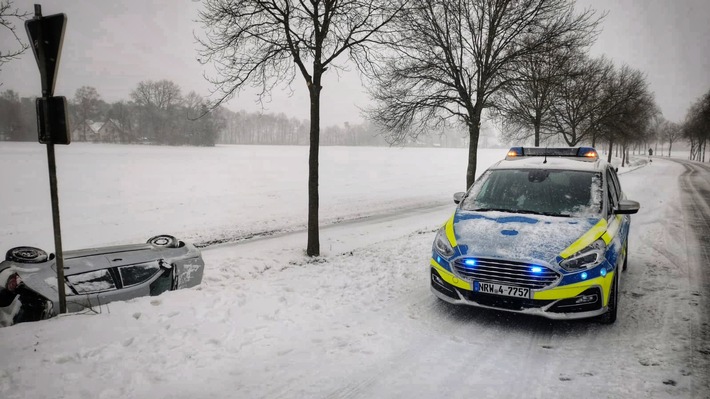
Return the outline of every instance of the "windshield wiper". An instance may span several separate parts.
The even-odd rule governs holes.
[[[572,215],[547,212],[541,212],[529,210],[518,210],[514,211],[510,211],[510,212],[526,214],[532,214],[549,216],[562,217],[572,217],[570,216]]]
[[[473,211],[482,212],[496,211],[503,212],[516,212],[514,211],[509,209],[497,208],[476,208],[478,209],[473,209]]]
[[[529,210],[515,210],[499,208],[477,208],[472,211],[483,212],[495,211],[513,213],[528,214],[532,214],[548,216],[563,217],[570,217],[572,215],[547,212],[541,212]]]

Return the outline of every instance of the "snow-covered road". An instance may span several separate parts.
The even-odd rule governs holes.
[[[659,160],[620,178],[629,198],[641,200],[644,210],[634,217],[630,245],[630,268],[622,282],[620,319],[611,327],[583,321],[561,322],[475,309],[451,307],[432,298],[426,285],[425,261],[431,239],[431,228],[437,224],[423,217],[421,223],[403,219],[399,224],[421,229],[404,240],[399,231],[392,231],[392,241],[354,251],[357,258],[368,254],[377,266],[366,270],[387,281],[371,281],[376,287],[362,285],[370,279],[360,269],[353,273],[347,254],[312,267],[323,269],[319,276],[306,276],[311,282],[302,281],[303,272],[288,269],[269,277],[274,287],[295,287],[275,295],[282,306],[273,307],[274,316],[286,324],[287,331],[280,331],[251,354],[249,367],[237,367],[249,377],[239,384],[246,397],[330,397],[334,398],[411,397],[573,397],[708,397],[708,324],[707,287],[701,282],[707,277],[692,220],[708,223],[707,198],[691,194],[708,190],[710,174],[700,166]],[[323,231],[329,240],[352,242],[353,235],[362,234],[351,226],[341,231]],[[277,239],[262,241],[259,253],[275,251],[284,242]],[[328,310],[326,315],[309,314],[305,323],[299,316],[301,307]],[[365,231],[382,231],[381,226],[361,224]],[[243,259],[248,259],[255,248],[245,245]],[[361,299],[368,296],[377,301],[375,305]],[[685,168],[693,170],[691,183]],[[218,254],[207,250],[206,258]]]
[[[627,197],[641,202],[642,210],[632,217],[629,268],[621,280],[620,313],[616,325],[606,326],[587,321],[563,322],[477,309],[452,307],[437,300],[429,291],[428,261],[434,232],[452,212],[454,204],[398,212],[331,225],[321,231],[323,256],[314,260],[304,257],[305,233],[296,232],[207,248],[203,253],[207,266],[202,287],[119,303],[100,309],[101,314],[69,315],[42,322],[22,324],[0,330],[0,398],[429,398],[448,397],[519,398],[540,397],[563,398],[710,398],[708,315],[708,237],[710,174],[704,166],[656,158],[651,164],[620,175]]]

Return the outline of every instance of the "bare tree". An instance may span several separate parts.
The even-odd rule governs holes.
[[[651,129],[653,120],[659,113],[652,94],[649,90],[645,75],[640,71],[625,65],[619,70],[614,70],[605,83],[593,125],[595,135],[601,135],[609,141],[609,155],[612,151],[614,143],[621,143],[625,155],[627,146],[634,143],[646,142],[652,133]],[[622,157],[622,166],[626,158]]]
[[[598,26],[604,16],[594,19],[591,10],[586,10],[586,17],[577,21],[577,28],[564,35],[541,46],[539,51],[522,55],[513,69],[511,84],[507,85],[498,93],[493,110],[495,115],[502,123],[504,135],[512,136],[519,140],[534,137],[534,146],[539,147],[542,133],[551,138],[555,133],[551,126],[551,106],[560,85],[570,78],[570,67],[585,57],[583,51],[594,42],[598,33]]]
[[[141,81],[136,88],[130,94],[131,98],[139,108],[142,132],[144,137],[148,137],[162,144],[170,143],[173,137],[171,134],[177,127],[175,125],[178,111],[178,107],[182,104],[183,100],[180,87],[172,81],[166,80],[158,81]]]
[[[673,143],[682,137],[683,133],[680,125],[674,122],[667,121],[664,125],[662,129],[665,140],[669,142],[668,156],[671,156],[672,147]]]
[[[704,162],[707,142],[710,138],[710,90],[694,103],[688,111],[684,122],[682,126],[683,135],[691,143],[690,154],[690,159]]]
[[[249,85],[258,87],[260,101],[267,98],[274,87],[281,83],[291,84],[298,74],[302,77],[308,90],[310,99],[310,138],[308,195],[309,199],[307,256],[316,256],[320,254],[318,223],[319,196],[318,191],[318,168],[320,129],[320,99],[323,75],[331,67],[337,69],[336,60],[350,58],[361,68],[368,68],[370,47],[377,33],[381,31],[399,10],[397,2],[382,0],[317,0],[303,1],[281,0],[204,0],[205,9],[199,15],[206,32],[206,38],[198,39],[202,45],[200,56],[203,63],[214,63],[219,76],[208,79],[216,86],[219,96],[215,104],[220,104]]]
[[[557,87],[563,83],[568,77],[566,73],[569,69],[567,65],[575,53],[565,48],[554,46],[548,52],[537,54],[531,54],[521,59],[515,71],[516,79],[501,91],[493,111],[494,116],[501,122],[504,136],[514,141],[524,141],[533,136],[535,148],[540,145],[542,135],[549,137],[557,134],[552,128],[551,114],[550,109]]]
[[[564,37],[589,24],[592,17],[591,13],[574,14],[574,1],[567,0],[412,0],[407,10],[397,19],[393,34],[387,39],[392,54],[383,60],[382,68],[378,70],[377,85],[370,91],[377,104],[370,112],[373,121],[388,131],[391,142],[402,142],[408,137],[415,137],[436,127],[448,119],[453,119],[467,126],[469,138],[469,152],[466,180],[467,188],[475,180],[478,143],[483,109],[492,106],[492,95],[515,79],[512,73],[519,60],[527,55],[544,52],[547,44],[553,42],[562,43]]]
[[[181,103],[182,99],[180,87],[172,81],[166,80],[158,81],[141,81],[135,90],[130,93],[131,98],[138,104],[152,107],[163,110],[167,110]]]
[[[610,100],[608,93],[612,90],[604,87],[610,83],[613,75],[613,66],[609,60],[603,57],[594,59],[586,57],[577,57],[574,63],[570,64],[565,74],[567,78],[557,86],[551,106],[551,120],[552,129],[563,138],[569,146],[574,146],[581,142],[592,138],[596,131],[597,122]]]
[[[0,28],[0,32],[4,32],[0,36],[1,37],[9,33],[11,39],[15,44],[14,48],[7,50],[0,49],[0,71],[4,64],[18,57],[29,48],[28,44],[22,41],[18,35],[16,26],[14,20],[22,21],[30,15],[29,12],[20,11],[18,8],[14,8],[11,0],[0,0]]]
[[[88,86],[81,86],[75,93],[72,106],[74,117],[75,125],[80,126],[81,136],[81,141],[87,141],[86,131],[88,127],[87,123],[93,121],[99,114],[99,108],[100,96],[96,88]]]

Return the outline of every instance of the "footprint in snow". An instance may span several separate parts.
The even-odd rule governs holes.
[[[663,384],[672,386],[676,386],[677,384],[677,382],[672,379],[668,379],[663,381]]]
[[[157,299],[151,300],[151,305],[156,306],[160,305],[162,303],[161,300]]]

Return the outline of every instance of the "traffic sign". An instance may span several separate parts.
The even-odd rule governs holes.
[[[40,15],[32,19],[25,21],[26,30],[30,39],[30,44],[36,59],[40,72],[42,85],[43,97],[50,97],[53,95],[60,58],[64,35],[67,19],[66,14],[62,13],[44,17]]]
[[[66,145],[70,144],[70,137],[67,112],[67,102],[65,97],[61,96],[42,98],[36,98],[36,105],[38,125],[39,143],[44,144],[59,144]]]
[[[65,14],[59,14],[43,17],[41,11],[41,5],[34,4],[35,14],[34,18],[25,22],[25,27],[41,74],[42,95],[36,102],[38,121],[39,142],[46,144],[47,152],[49,177],[54,233],[58,295],[59,299],[59,313],[66,313],[66,304],[63,251],[62,247],[56,164],[54,144],[69,144],[70,140],[66,111],[66,99],[62,97],[53,97],[54,89],[67,18]]]

